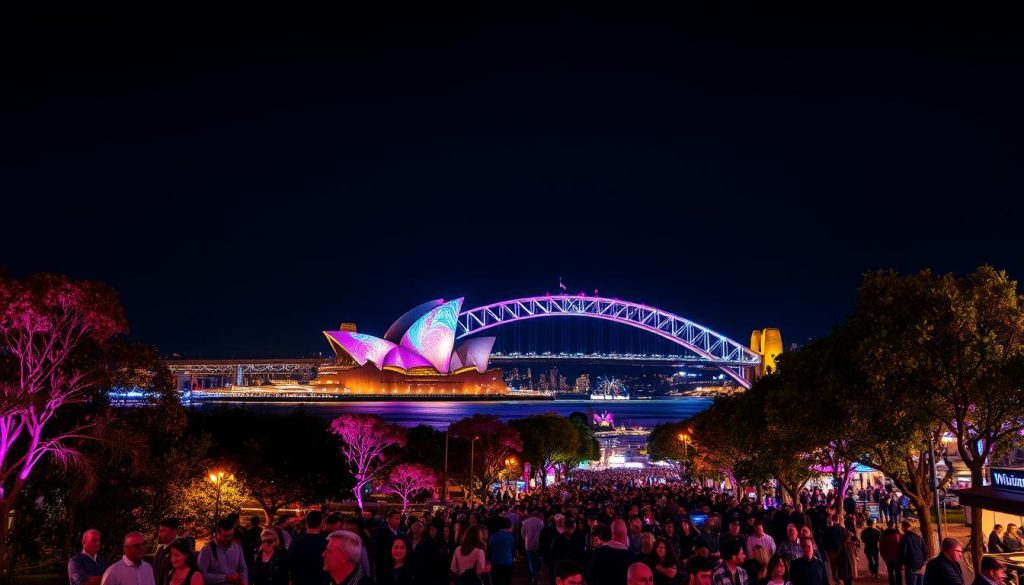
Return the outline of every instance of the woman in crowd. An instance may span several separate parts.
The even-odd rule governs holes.
[[[412,585],[415,581],[415,571],[410,554],[412,547],[409,539],[406,535],[400,534],[395,537],[392,544],[390,554],[391,556],[389,566],[391,571],[386,571],[378,585]]]
[[[489,568],[486,561],[486,546],[483,540],[481,526],[473,525],[466,530],[461,545],[454,551],[449,569],[456,578],[473,569],[478,576],[488,572]]]
[[[204,585],[204,578],[198,567],[197,559],[191,542],[184,538],[179,538],[172,541],[169,545],[169,559],[171,567],[167,574],[155,577],[164,585]]]
[[[757,583],[764,579],[768,576],[768,567],[769,555],[767,549],[760,545],[755,545],[751,550],[751,556],[744,562],[744,567],[748,575],[750,583]]]
[[[251,585],[288,585],[289,579],[289,570],[286,551],[283,547],[279,531],[274,528],[268,528],[261,531],[261,547],[255,552],[255,556],[250,565],[250,579]]]
[[[655,585],[672,585],[676,583],[679,570],[678,564],[678,560],[672,547],[666,538],[658,538],[654,545],[652,552],[645,558],[653,573]]]
[[[767,576],[762,580],[757,582],[757,585],[792,585],[788,579],[788,566],[786,560],[779,554],[775,554],[767,561]]]

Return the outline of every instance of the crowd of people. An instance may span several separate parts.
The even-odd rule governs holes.
[[[298,523],[282,517],[274,526],[261,526],[257,517],[242,526],[237,515],[220,520],[212,537],[197,553],[194,540],[180,534],[180,523],[171,517],[160,523],[155,552],[147,563],[145,537],[134,531],[123,538],[124,557],[110,565],[99,555],[101,536],[95,529],[83,534],[82,551],[68,562],[70,585],[509,585],[517,574],[534,585],[848,585],[861,576],[879,580],[882,561],[890,585],[966,585],[959,563],[963,548],[954,538],[944,540],[937,558],[926,560],[924,542],[911,521],[903,516],[898,524],[890,513],[883,529],[856,507],[832,495],[806,491],[797,502],[766,506],[706,487],[679,482],[663,471],[604,470],[575,472],[571,480],[512,499],[499,497],[491,504],[435,506],[420,513],[358,511],[348,515],[309,510]],[[986,556],[988,565],[973,585],[1004,585],[1006,567]],[[862,549],[867,559],[868,575],[858,575],[857,557]]]

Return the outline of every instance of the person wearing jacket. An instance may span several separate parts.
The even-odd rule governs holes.
[[[888,575],[889,585],[902,585],[902,577],[900,573],[899,557],[900,543],[902,535],[892,520],[887,522],[887,528],[883,531],[879,540],[879,551],[880,555],[885,562]]]
[[[963,571],[960,562],[963,552],[962,543],[956,538],[946,538],[942,541],[940,554],[927,563],[924,579],[924,585],[965,585]]]
[[[912,530],[912,524],[907,519],[901,522],[904,533],[900,541],[899,556],[899,563],[904,569],[905,585],[923,585],[925,558],[925,549],[923,540],[920,535]]]

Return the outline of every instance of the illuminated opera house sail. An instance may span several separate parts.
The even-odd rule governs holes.
[[[357,332],[352,324],[344,324],[340,330],[323,332],[336,355],[334,364],[320,367],[317,377],[309,384],[319,391],[335,394],[370,395],[439,395],[462,396],[503,395],[509,393],[500,369],[488,369],[489,358],[495,341],[494,336],[468,339],[455,346],[457,319],[464,299],[446,301],[440,299],[421,304],[402,315],[388,329],[382,338]]]

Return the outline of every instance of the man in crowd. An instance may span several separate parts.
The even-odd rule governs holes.
[[[712,585],[749,585],[749,580],[745,569],[741,566],[745,559],[743,548],[735,540],[724,540],[720,548],[721,562],[712,574]]]
[[[123,543],[124,556],[118,561],[110,565],[105,571],[101,580],[101,585],[155,585],[155,579],[151,565],[142,559],[145,548],[145,539],[140,532],[130,532],[125,537]]]
[[[973,581],[972,585],[1003,585],[1006,581],[1006,566],[1004,562],[996,557],[988,556],[983,556],[981,563],[981,568],[980,572]]]
[[[989,536],[988,543],[988,552],[991,554],[1006,552],[1003,546],[1003,533],[1004,527],[1000,524],[995,524],[992,531]]]
[[[487,553],[491,566],[492,581],[494,585],[510,585],[515,553],[515,541],[512,531],[512,521],[506,517],[499,516],[497,524],[499,530],[490,535]]]
[[[905,585],[922,585],[923,581],[925,561],[925,549],[923,540],[920,535],[913,531],[911,522],[904,519],[901,523],[903,534],[900,541],[899,558],[899,564],[904,570]]]
[[[787,562],[791,562],[799,558],[803,555],[802,547],[799,541],[799,533],[797,528],[794,524],[789,523],[786,528],[786,534],[787,538],[778,548],[778,552]]]
[[[101,545],[101,533],[95,529],[89,529],[82,535],[82,551],[70,559],[68,565],[68,573],[70,585],[100,585],[101,578],[110,564],[98,552]]]
[[[835,514],[826,518],[826,527],[821,540],[821,547],[825,555],[828,562],[829,574],[834,583],[836,580],[837,572],[840,555],[844,554],[843,545],[849,534],[847,530],[842,524],[840,515]]]
[[[812,537],[806,536],[801,538],[802,556],[790,564],[790,580],[793,585],[830,585],[830,581],[827,568],[823,562],[814,556],[814,542]]]
[[[882,532],[875,527],[875,521],[872,517],[867,520],[867,525],[861,532],[860,538],[863,545],[864,551],[868,564],[869,572],[873,578],[877,579],[879,570],[879,544]]]
[[[390,570],[391,550],[394,540],[400,533],[399,529],[401,522],[401,512],[395,508],[386,512],[384,524],[376,527],[371,533],[372,555],[375,571],[375,580],[381,583],[385,578],[386,572]]]
[[[1017,525],[1011,523],[1007,525],[1007,529],[1003,539],[1003,547],[1006,552],[1020,552],[1024,549],[1018,529]]]
[[[776,544],[773,538],[765,532],[761,519],[754,519],[753,534],[747,536],[745,550],[747,557],[751,556],[752,552],[756,546],[761,546],[767,551],[769,558],[776,553]]]
[[[594,550],[587,572],[586,579],[588,585],[621,585],[627,578],[627,571],[630,565],[635,559],[635,555],[629,550],[628,541],[628,530],[624,520],[616,517],[611,526],[611,539]]]
[[[554,578],[555,585],[583,585],[584,581],[583,576],[584,570],[581,565],[571,560],[562,560],[555,565]]]
[[[313,510],[306,513],[305,518],[306,532],[294,538],[288,552],[288,556],[292,585],[326,585],[330,579],[323,569],[323,553],[327,544],[326,539],[321,531],[323,517],[320,511]]]
[[[962,545],[958,539],[952,538],[946,538],[942,541],[940,554],[927,563],[924,578],[924,585],[965,585],[962,568],[960,564],[963,552]]]
[[[206,585],[219,585],[225,583],[232,585],[244,585],[248,583],[248,571],[242,547],[234,541],[234,523],[232,518],[224,518],[218,522],[214,539],[206,544],[198,556],[199,569],[203,574]]]
[[[154,556],[153,569],[155,577],[161,585],[165,576],[171,568],[169,557],[170,550],[168,545],[178,537],[178,530],[181,523],[175,518],[166,518],[161,520],[158,526],[158,547]]]
[[[687,562],[686,569],[689,576],[688,585],[712,585],[712,579],[713,565],[711,561],[704,556],[696,555]]]
[[[887,521],[887,528],[882,532],[879,543],[879,549],[880,555],[885,562],[888,575],[888,579],[889,585],[902,585],[902,578],[900,569],[899,558],[900,544],[902,535],[892,520]]]
[[[537,575],[540,568],[540,536],[544,527],[543,512],[537,508],[531,511],[531,515],[522,522],[522,531],[524,547],[527,559],[528,569],[531,585],[536,585],[537,581]]]
[[[650,567],[645,562],[634,562],[627,569],[627,585],[653,585],[654,581],[653,573]]]
[[[330,585],[373,585],[372,579],[359,568],[359,561],[363,548],[361,538],[355,533],[345,530],[341,530],[330,534],[323,555],[323,567],[330,578]]]

